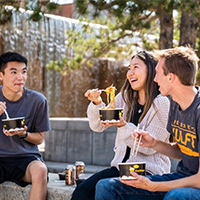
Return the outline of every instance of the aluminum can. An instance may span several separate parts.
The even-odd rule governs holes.
[[[75,165],[76,169],[76,180],[81,178],[79,176],[79,175],[85,172],[85,165],[83,161],[76,161]]]
[[[73,165],[67,165],[66,169],[65,180],[66,185],[74,185],[75,183],[75,166]]]

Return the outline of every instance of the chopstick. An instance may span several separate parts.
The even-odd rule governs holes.
[[[136,147],[137,142],[136,141],[137,138],[135,137],[132,151],[132,155],[134,155]],[[140,124],[138,122],[137,129],[135,130],[139,130],[139,128]]]
[[[136,137],[134,141],[133,152],[132,152],[134,157],[136,157],[139,149],[140,144],[142,137],[142,135],[140,135],[139,140],[137,145],[136,139]],[[137,130],[139,130],[139,126],[137,126]],[[142,130],[144,130],[145,127],[143,126]]]

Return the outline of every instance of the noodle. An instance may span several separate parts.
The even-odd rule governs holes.
[[[116,88],[112,85],[111,86],[101,90],[100,91],[106,92],[107,97],[107,101],[108,105],[105,107],[99,108],[99,113],[100,119],[102,123],[113,123],[120,122],[121,119],[119,118],[123,116],[123,108],[116,108],[115,96],[115,92]]]
[[[112,85],[111,86],[106,88],[105,91],[107,96],[107,100],[108,106],[104,109],[112,109],[116,108],[115,96],[115,92],[116,88]]]

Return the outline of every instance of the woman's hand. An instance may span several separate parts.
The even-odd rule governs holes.
[[[89,100],[95,103],[96,105],[101,104],[102,100],[100,94],[101,96],[101,91],[97,89],[90,89],[92,90],[87,90],[84,95],[84,96],[88,98],[88,100]]]
[[[120,120],[121,121],[112,123],[107,121],[104,123],[103,124],[100,119],[99,123],[103,126],[106,127],[110,127],[114,126],[119,128],[120,127],[124,126],[126,123],[123,118],[123,117],[120,116],[120,118],[119,116]]]

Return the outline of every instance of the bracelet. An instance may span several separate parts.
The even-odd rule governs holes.
[[[28,134],[28,131],[26,131],[26,134],[22,136],[19,136],[19,139],[23,139],[27,138]]]

